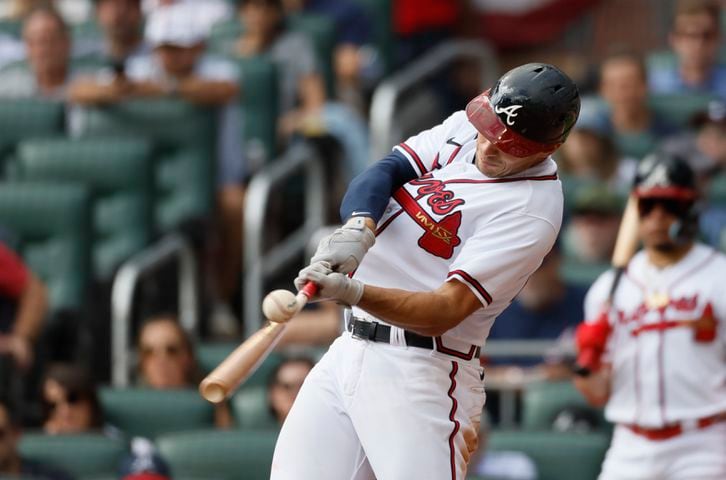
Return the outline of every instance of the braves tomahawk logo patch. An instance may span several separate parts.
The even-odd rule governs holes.
[[[505,114],[507,117],[506,121],[507,125],[512,126],[514,125],[514,120],[518,115],[517,110],[523,107],[522,105],[512,105],[507,107],[495,107],[495,113],[500,114]]]

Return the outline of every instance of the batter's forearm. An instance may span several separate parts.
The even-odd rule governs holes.
[[[573,380],[575,386],[580,392],[589,404],[596,407],[602,407],[607,403],[610,394],[611,374],[609,368],[603,367],[604,368],[586,377],[579,376],[575,376]]]
[[[414,292],[397,289],[383,288],[366,285],[361,299],[358,306],[367,312],[392,324],[425,336],[439,336],[457,325],[481,306],[475,296],[464,286],[457,282],[448,282],[435,291],[427,292]]]

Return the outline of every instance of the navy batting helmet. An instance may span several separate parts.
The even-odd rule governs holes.
[[[576,85],[566,74],[552,65],[541,63],[529,63],[515,68],[504,74],[493,87],[475,98],[466,106],[466,112],[470,121],[482,135],[504,152],[520,158],[540,153],[551,153],[563,143],[578,118],[580,107],[579,93]]]
[[[697,203],[698,193],[695,175],[692,169],[684,159],[674,154],[665,152],[659,152],[650,155],[641,161],[638,167],[634,181],[633,193],[638,198],[638,208],[641,216],[646,215],[659,203],[678,220],[671,225],[669,234],[672,240],[677,243],[684,243],[694,238],[698,232],[698,219],[699,207]]]

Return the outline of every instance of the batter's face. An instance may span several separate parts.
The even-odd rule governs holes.
[[[547,158],[548,154],[538,154],[525,157],[516,157],[503,152],[487,139],[483,135],[479,134],[477,138],[476,159],[476,165],[480,171],[490,178],[500,178],[516,174],[528,169],[541,162]]]

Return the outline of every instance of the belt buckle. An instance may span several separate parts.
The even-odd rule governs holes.
[[[366,326],[366,322],[357,319],[353,317],[351,320],[351,334],[353,338],[360,340],[367,340],[368,334]]]

